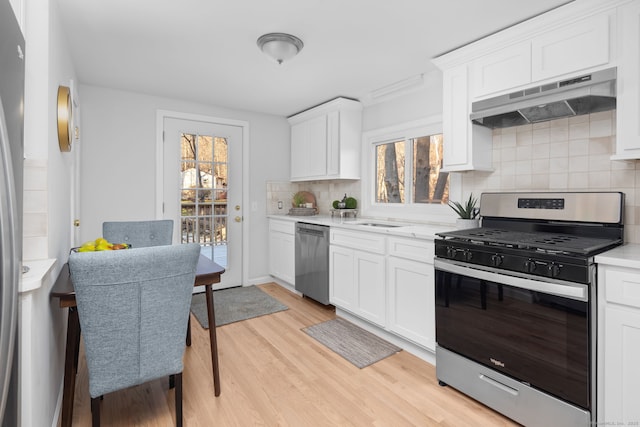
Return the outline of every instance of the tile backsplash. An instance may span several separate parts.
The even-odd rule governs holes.
[[[462,172],[463,194],[479,194],[484,191],[620,191],[625,193],[625,242],[640,243],[640,160],[615,161],[610,159],[615,150],[616,111],[609,111],[529,125],[493,130],[493,172]]]
[[[625,195],[625,243],[640,243],[640,160],[610,160],[615,151],[616,110],[528,125],[494,130],[493,136],[492,159],[494,171],[490,172],[471,171],[461,173],[464,198],[470,193],[477,195],[486,191],[622,191]],[[343,198],[345,193],[356,198],[360,202],[360,182],[317,181],[300,183],[282,182],[267,182],[267,213],[272,214],[284,214],[288,212],[293,194],[298,191],[305,190],[312,192],[316,197],[321,214],[329,214],[332,200]],[[283,201],[283,209],[277,209],[278,201]]]
[[[329,215],[333,200],[341,200],[345,195],[356,198],[360,203],[360,181],[319,181],[297,182],[275,182],[271,181],[267,183],[267,214],[287,214],[291,207],[292,195],[299,191],[308,191],[314,195],[316,199],[317,206],[321,215]],[[278,208],[278,201],[282,202],[282,209]]]
[[[48,207],[47,174],[47,159],[24,159],[23,219],[23,261],[46,259],[48,256]]]

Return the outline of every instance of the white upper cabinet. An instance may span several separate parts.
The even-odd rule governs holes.
[[[640,158],[640,128],[638,122],[640,107],[638,79],[640,49],[638,43],[640,19],[638,13],[638,0],[615,0],[607,1],[586,0],[570,3],[434,59],[434,64],[443,72],[443,129],[445,145],[444,168],[449,171],[491,170],[492,131],[470,123],[471,102],[574,76],[618,65],[618,120],[622,115],[622,124],[618,123],[617,139],[620,145],[622,135],[626,136],[617,151],[620,158]],[[618,21],[622,21],[622,34],[617,33]]]
[[[610,13],[605,13],[581,20],[533,38],[531,45],[531,74],[533,82],[556,78],[556,77],[608,64],[610,59],[610,27],[609,23]]]
[[[342,98],[337,99],[305,111],[290,117],[289,122],[291,126],[291,181],[321,180],[328,179],[360,179],[360,158],[362,107],[358,101]]]
[[[527,41],[511,46],[506,47],[497,52],[483,56],[475,60],[472,65],[473,75],[473,98],[477,98],[504,90],[506,88],[511,88],[531,83],[531,43]]]
[[[619,55],[617,81],[617,117],[616,154],[612,159],[640,159],[640,1],[637,0],[618,8],[618,47]]]
[[[299,178],[310,177],[319,177],[327,174],[327,115],[321,115],[291,126],[291,176],[292,180]]]
[[[443,170],[450,171],[481,170],[491,170],[492,138],[492,133],[490,129],[472,124],[469,118],[471,103],[469,96],[468,81],[468,65],[463,65],[449,69],[443,71],[443,135],[444,141],[443,152]]]

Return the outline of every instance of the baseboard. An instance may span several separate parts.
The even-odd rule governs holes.
[[[430,364],[435,366],[436,362],[435,357],[435,353],[397,335],[389,332],[358,317],[349,312],[336,307],[336,315],[345,319],[374,334],[380,337],[410,353]]]

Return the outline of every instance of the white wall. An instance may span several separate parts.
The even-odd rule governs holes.
[[[442,73],[437,70],[423,75],[423,84],[415,88],[394,94],[390,94],[375,104],[366,104],[363,110],[363,132],[389,127],[442,114],[442,95],[443,91],[442,80]]]
[[[25,80],[25,205],[24,221],[25,245],[23,256],[26,266],[33,259],[58,259],[51,271],[41,282],[41,286],[20,294],[21,323],[20,328],[21,380],[21,425],[25,427],[56,426],[58,419],[63,379],[66,320],[67,310],[60,308],[50,297],[50,290],[67,255],[71,244],[70,179],[73,157],[67,153],[61,153],[58,149],[56,118],[57,89],[59,84],[69,85],[75,74],[61,29],[55,2],[48,0],[26,0],[24,4],[25,16],[24,30],[26,43]]]
[[[244,283],[251,282],[254,278],[266,276],[268,269],[266,253],[268,248],[266,212],[266,181],[288,179],[289,163],[289,127],[285,117],[234,110],[88,85],[80,85],[79,94],[82,104],[82,132],[80,205],[81,217],[81,241],[91,240],[101,235],[102,222],[112,220],[142,220],[155,218],[156,124],[156,110],[167,110],[230,119],[247,121],[249,125],[249,165],[245,165],[249,173],[249,205],[243,208],[244,219],[248,222],[249,245],[244,249],[249,251],[248,260],[248,277],[244,278]]]

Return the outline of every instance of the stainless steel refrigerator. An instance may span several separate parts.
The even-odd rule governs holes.
[[[0,281],[0,420],[2,426],[19,426],[18,395],[18,288],[21,274],[22,246],[22,201],[23,179],[23,109],[24,87],[24,53],[25,45],[23,37],[9,0],[0,0]]]

